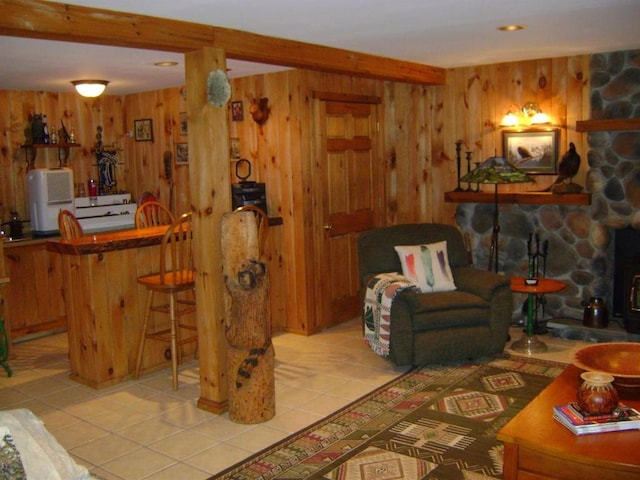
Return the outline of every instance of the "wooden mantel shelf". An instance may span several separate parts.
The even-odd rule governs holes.
[[[499,203],[504,203],[536,205],[591,205],[591,194],[587,193],[579,193],[557,194],[549,192],[522,192],[520,193],[498,193],[498,199]],[[445,202],[452,203],[495,203],[495,194],[491,192],[459,192],[451,191],[445,193]]]
[[[604,131],[623,131],[640,130],[640,118],[623,118],[621,119],[584,120],[576,122],[576,131],[581,132]]]

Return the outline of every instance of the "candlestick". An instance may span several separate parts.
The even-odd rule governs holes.
[[[460,192],[465,190],[461,187],[460,183],[461,173],[461,154],[460,156],[462,141],[458,141],[454,144],[456,144],[456,148],[457,170],[457,187],[454,191]]]
[[[468,151],[466,152],[467,168],[467,172],[468,174],[471,170],[470,167],[471,161],[472,151]],[[471,192],[472,190],[471,183],[470,181],[466,190],[467,192]]]

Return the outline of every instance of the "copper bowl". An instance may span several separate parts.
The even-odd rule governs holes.
[[[589,371],[596,371],[611,374],[614,378],[614,385],[622,387],[640,388],[640,343],[632,342],[612,342],[610,343],[599,343],[585,347],[577,351],[574,355],[573,364],[579,368]]]

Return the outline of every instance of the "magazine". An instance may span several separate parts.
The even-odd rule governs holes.
[[[554,407],[554,418],[567,428],[577,435],[596,433],[640,429],[640,412],[630,407],[621,405],[610,414],[594,416],[586,415],[580,409],[577,405],[571,404],[567,405]]]

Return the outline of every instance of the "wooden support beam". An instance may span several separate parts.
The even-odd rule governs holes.
[[[0,34],[22,37],[186,53],[206,47],[215,47],[224,50],[227,58],[298,68],[369,77],[378,79],[430,85],[442,85],[445,81],[445,69],[346,50],[272,37],[226,28],[122,12],[37,0],[0,0]]]
[[[226,342],[224,332],[224,282],[222,270],[222,248],[220,239],[223,214],[231,209],[230,164],[228,157],[229,147],[226,105],[221,107],[210,105],[207,100],[207,80],[209,72],[218,69],[225,72],[226,64],[224,53],[219,49],[205,48],[185,55],[187,102],[187,111],[189,126],[188,142],[190,167],[189,178],[193,216],[194,246],[196,269],[196,289],[200,382],[200,395],[197,407],[216,413],[223,413],[227,408],[226,357]]]

